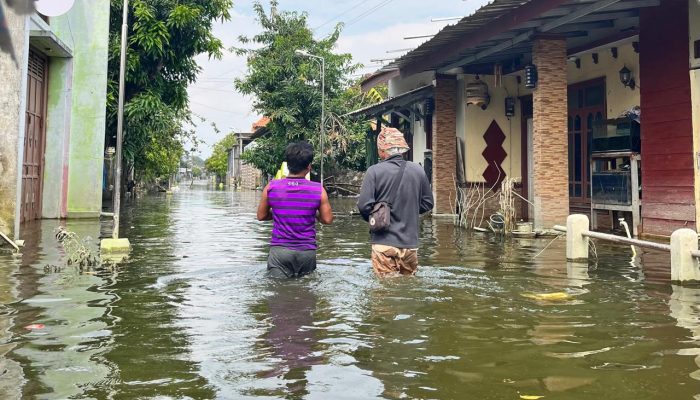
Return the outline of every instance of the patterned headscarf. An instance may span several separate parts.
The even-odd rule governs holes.
[[[385,159],[394,154],[397,154],[391,149],[397,149],[399,153],[403,153],[409,150],[410,148],[407,143],[402,132],[395,128],[386,127],[381,130],[378,136],[377,145],[380,158]]]

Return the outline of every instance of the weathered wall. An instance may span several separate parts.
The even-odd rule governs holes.
[[[67,214],[67,198],[68,154],[70,139],[72,93],[71,89],[72,81],[72,70],[73,60],[62,58],[49,58],[49,67],[48,99],[47,108],[46,141],[42,212],[43,218],[65,218]]]
[[[73,51],[73,70],[70,124],[69,163],[67,203],[67,217],[98,217],[101,210],[102,199],[104,136],[106,116],[107,72],[110,0],[78,0],[68,14],[51,20],[52,28],[61,38],[70,36],[77,39],[72,43]]]
[[[16,203],[18,176],[18,142],[23,135],[20,135],[20,117],[22,70],[21,66],[25,64],[24,58],[26,38],[25,29],[26,18],[15,14],[9,9],[5,8],[5,13],[11,34],[15,54],[18,60],[19,66],[14,62],[9,54],[0,51],[0,76],[2,80],[0,87],[0,221],[0,231],[14,237],[15,219],[20,217],[16,215]]]

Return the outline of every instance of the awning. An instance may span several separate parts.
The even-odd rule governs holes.
[[[391,98],[379,103],[375,104],[351,112],[345,115],[355,117],[360,116],[364,116],[369,118],[383,115],[389,112],[407,107],[423,99],[433,97],[433,85],[426,85]]]
[[[603,41],[614,41],[621,35],[634,31],[639,25],[639,8],[658,6],[661,0],[494,0],[489,4],[482,7],[473,14],[462,19],[457,24],[446,27],[433,37],[386,67],[399,68],[402,77],[432,69],[440,73],[449,73],[458,68],[463,68],[462,73],[479,73],[477,66],[497,63],[503,64],[505,73],[508,65],[523,61],[522,57],[531,53],[532,38],[545,33],[567,38],[567,48],[590,48],[593,44]],[[474,66],[475,70],[469,70],[468,66]]]

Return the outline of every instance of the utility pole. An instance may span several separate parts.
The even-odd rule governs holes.
[[[320,133],[320,150],[321,154],[320,163],[320,182],[323,187],[324,181],[324,160],[325,156],[324,147],[325,125],[325,57],[315,55],[303,50],[296,50],[295,54],[306,57],[312,58],[320,61],[321,83],[321,110]]]
[[[120,57],[119,90],[117,122],[116,149],[116,160],[115,179],[113,197],[113,221],[114,225],[113,230],[112,239],[104,239],[101,243],[101,252],[128,252],[130,248],[130,244],[128,239],[119,239],[120,209],[121,184],[122,170],[122,148],[124,125],[125,75],[127,46],[128,24],[128,14],[129,0],[123,0],[123,19],[121,35],[121,52]]]

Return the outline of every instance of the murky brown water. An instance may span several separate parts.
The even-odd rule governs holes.
[[[343,216],[320,231],[319,272],[298,281],[276,282],[264,277],[266,248],[270,227],[254,220],[256,193],[213,192],[198,188],[166,196],[145,197],[126,205],[122,231],[134,244],[131,260],[115,269],[86,275],[65,267],[62,272],[45,271],[45,264],[60,264],[64,256],[51,234],[58,222],[48,221],[24,227],[27,244],[23,257],[0,254],[0,398],[193,399],[367,399],[518,399],[522,395],[538,395],[548,399],[700,399],[700,289],[676,287],[667,282],[667,254],[648,253],[631,261],[629,247],[598,245],[599,261],[581,266],[564,262],[564,240],[560,239],[535,258],[550,240],[500,240],[489,236],[469,236],[451,226],[449,221],[424,221],[423,228],[422,266],[417,277],[379,281],[371,273],[366,227],[358,217]],[[94,222],[70,221],[69,228],[84,236],[99,237],[101,227]],[[566,301],[542,302],[522,294],[565,292],[572,297]],[[352,209],[351,202],[336,202],[336,210]],[[45,324],[43,329],[25,330],[28,324]]]

